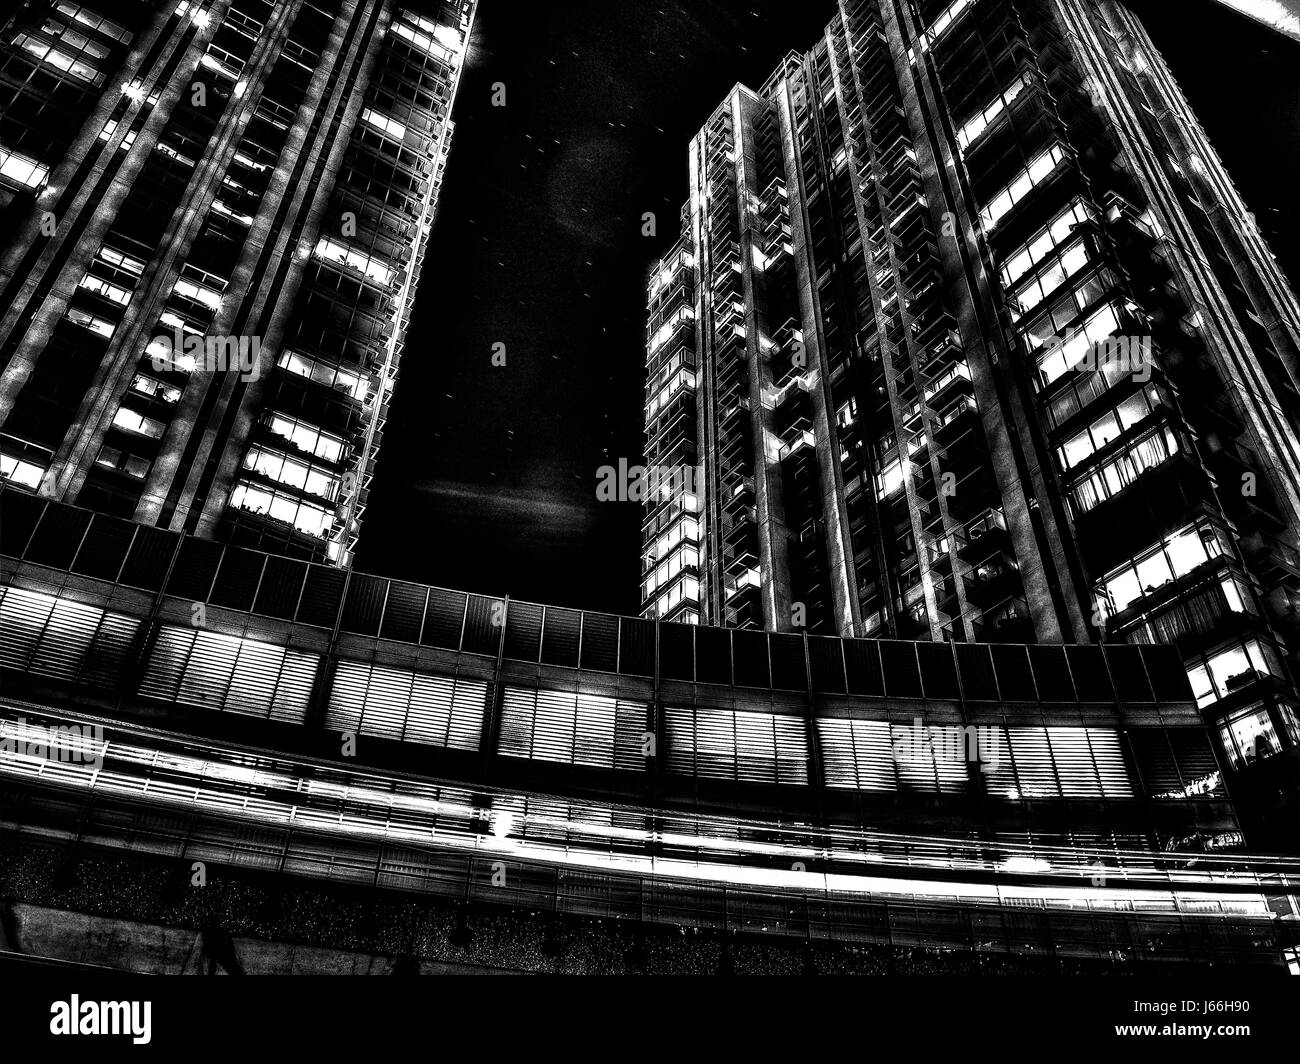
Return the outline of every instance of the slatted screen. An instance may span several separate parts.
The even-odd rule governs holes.
[[[888,792],[963,793],[967,786],[967,773],[962,736],[934,733],[924,727],[918,732],[914,725],[864,720],[820,719],[816,722],[826,784],[830,788]]]
[[[140,692],[148,696],[221,711],[299,724],[304,721],[319,660],[316,655],[219,633],[162,626],[149,658]]]
[[[665,712],[668,735],[667,769],[672,773],[746,782],[806,785],[808,749],[804,722],[801,718],[782,715],[710,708],[667,707]]]
[[[872,791],[893,791],[897,785],[893,761],[891,729],[889,722],[841,719],[819,719],[815,724],[822,760],[825,783],[829,788]]]
[[[12,587],[0,589],[0,666],[58,679],[112,686],[119,680],[124,657],[139,629],[139,620],[103,611],[99,608]]]
[[[968,782],[966,759],[968,740],[961,728],[945,726],[933,732],[922,731],[923,738],[918,738],[916,726],[897,723],[891,725],[892,748],[900,790],[939,793],[964,793]]]
[[[645,703],[586,693],[539,690],[507,686],[504,693],[498,752],[504,756],[599,768],[644,771],[645,765],[642,751],[648,711]]]
[[[1129,732],[1146,792],[1156,798],[1222,795],[1225,791],[1218,765],[1207,735],[1198,728],[1175,728],[1171,729],[1135,728]]]
[[[1133,797],[1134,791],[1118,733],[1099,728],[1029,727],[1006,729],[1006,744],[1002,749],[1010,754],[990,766],[987,774],[991,792],[1002,798],[1012,793],[1025,800],[1066,798],[1073,799],[1121,799]]]
[[[326,717],[326,726],[339,731],[354,730],[366,735],[461,750],[479,749],[488,687],[484,680],[418,673],[359,662],[340,661],[335,671]]]

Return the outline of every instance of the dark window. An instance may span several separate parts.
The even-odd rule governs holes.
[[[667,679],[694,680],[693,626],[673,623],[661,623],[660,628],[660,676]]]
[[[697,677],[700,682],[731,685],[732,681],[730,631],[720,628],[696,627],[695,632]]]
[[[915,643],[894,641],[881,641],[881,652],[886,692],[889,697],[903,697],[918,698],[923,695]]]
[[[997,678],[1003,701],[1037,702],[1038,697],[1030,667],[1026,647],[1018,645],[994,645],[992,649],[993,659]]]
[[[735,661],[735,684],[742,686],[768,688],[771,682],[767,639],[764,633],[755,631],[737,630],[732,633]]]
[[[581,615],[578,611],[548,607],[545,614],[542,650],[543,663],[577,668],[578,661],[580,626]]]
[[[390,585],[382,623],[381,634],[383,638],[412,643],[418,642],[424,612],[427,589],[417,585],[393,581]]]
[[[587,669],[612,672],[616,670],[617,658],[618,618],[602,614],[585,613],[583,617],[582,634],[581,667]]]
[[[847,640],[843,643],[846,661],[849,693],[866,696],[882,696],[884,692],[884,683],[878,643],[873,641],[855,640]]]
[[[844,660],[841,640],[833,638],[810,636],[808,640],[808,655],[814,691],[829,693],[844,693],[846,689]]]
[[[804,657],[803,637],[797,635],[779,634],[771,634],[770,639],[773,681],[773,687],[786,690],[807,690],[807,675]]]
[[[969,644],[957,644],[956,651],[958,664],[964,695],[967,700],[980,701],[997,701],[999,696],[989,646]]]
[[[654,622],[629,618],[621,618],[620,623],[619,657],[618,671],[632,675],[649,676],[654,675]]]
[[[1114,695],[1105,661],[1100,647],[1088,645],[1066,647],[1066,652],[1075,684],[1082,702],[1113,702]]]
[[[917,644],[917,651],[926,698],[932,699],[957,700],[961,697],[952,645],[945,643]]]
[[[459,649],[468,598],[465,594],[434,588],[430,590],[425,612],[424,626],[421,641],[423,645],[449,649]]]
[[[540,605],[522,602],[511,602],[507,611],[504,655],[508,658],[536,663],[539,658],[543,609]]]
[[[126,558],[136,527],[130,522],[99,515],[92,523],[73,566],[73,571],[85,575],[110,580],[116,579]]]

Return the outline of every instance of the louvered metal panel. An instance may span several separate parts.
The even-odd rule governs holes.
[[[115,614],[107,614],[99,608],[17,588],[2,588],[0,592],[0,630],[5,634],[0,643],[0,665],[55,679],[113,685],[118,681],[124,656],[139,627],[139,620]]]
[[[1129,733],[1145,792],[1152,797],[1177,793],[1195,776],[1185,780],[1180,777],[1168,732],[1162,729],[1142,728],[1133,730]]]
[[[1050,747],[1045,728],[1012,728],[1007,731],[1017,782],[1017,787],[1020,797],[1025,799],[1060,798],[1060,789],[1052,760]]]
[[[709,778],[761,783],[807,784],[807,741],[802,719],[772,714],[709,708],[667,707],[665,712],[668,735],[668,772]]]
[[[355,731],[375,737],[464,750],[478,750],[487,691],[485,681],[413,672],[364,663],[341,661],[336,668],[326,714],[326,727],[341,731]]]
[[[897,782],[893,756],[891,730],[889,722],[840,719],[818,719],[816,727],[826,786],[839,789],[878,791],[896,790]]]
[[[315,655],[218,633],[162,626],[150,655],[141,686],[141,694],[222,711],[295,723],[304,722],[318,661]]]
[[[1123,751],[1120,736],[1117,732],[1089,727],[1086,731],[1102,793],[1107,799],[1126,799],[1134,796],[1134,785]]]
[[[649,705],[643,702],[619,699],[616,708],[615,739],[615,757],[614,766],[617,770],[642,772],[647,770],[646,754],[648,750],[646,743],[647,735],[651,735],[648,719]]]
[[[75,680],[81,661],[90,645],[102,617],[102,610],[65,600],[58,600],[54,604],[47,622],[28,665],[28,670],[33,673],[65,680]]]
[[[429,595],[421,641],[423,645],[456,650],[460,646],[461,634],[466,612],[467,598],[465,594],[432,588]]]
[[[1050,748],[1056,767],[1063,797],[1076,798],[1101,798],[1103,791],[1093,759],[1086,730],[1081,728],[1048,727],[1046,731]]]
[[[600,614],[584,613],[582,624],[582,640],[581,665],[582,669],[612,672],[617,669],[618,635],[618,618]]]
[[[594,767],[644,771],[645,763],[641,754],[647,710],[645,704],[591,694],[550,691],[535,691],[507,686],[504,700],[501,735],[497,751],[503,755]]]
[[[592,694],[545,690],[535,691],[509,686],[504,695],[501,734],[498,750],[501,755],[601,768],[613,768],[617,760],[628,761],[627,752],[616,758],[616,740],[619,705],[616,699]]]
[[[13,588],[4,588],[0,593],[0,627],[6,636],[0,642],[0,665],[17,670],[24,670],[34,653],[54,607],[56,599]]]
[[[140,629],[141,622],[137,619],[111,613],[105,613],[83,662],[79,678],[82,682],[105,688],[116,688],[121,681],[128,658]]]
[[[129,522],[98,514],[87,532],[72,568],[76,573],[113,581],[118,576],[136,531],[136,526]]]
[[[388,597],[385,607],[381,632],[381,637],[409,643],[418,643],[429,589],[416,585],[393,581],[389,585]]]

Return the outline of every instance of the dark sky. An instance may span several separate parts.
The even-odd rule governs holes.
[[[483,0],[455,115],[457,126],[437,224],[433,233],[356,562],[360,570],[478,592],[622,613],[639,611],[640,506],[595,501],[596,469],[642,456],[644,291],[649,265],[673,243],[687,183],[687,144],[734,82],[760,84],[786,52],[807,48],[833,13],[833,3],[735,0],[659,3],[636,0]],[[1300,164],[1300,46],[1203,0],[1138,0],[1134,5],[1146,21],[1290,275],[1300,277],[1300,222],[1293,204]],[[658,238],[641,236],[641,218],[649,210],[659,217]],[[493,344],[506,345],[506,367],[492,366]],[[491,106],[496,83],[505,85],[506,107]]]

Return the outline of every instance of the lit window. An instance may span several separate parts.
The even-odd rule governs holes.
[[[65,44],[79,52],[84,52],[97,60],[105,58],[110,54],[110,49],[106,46],[99,43],[53,19],[47,19],[42,26],[42,32],[59,39]]]
[[[394,24],[393,29],[398,36],[414,45],[427,51],[431,51],[434,43],[431,37],[417,32],[414,28],[404,23],[399,22]]]
[[[1162,398],[1159,388],[1152,385],[1127,399],[1064,442],[1058,450],[1063,469],[1067,471],[1092,457],[1097,452],[1114,443],[1122,434],[1148,418],[1159,408]]]
[[[143,273],[145,266],[145,262],[122,253],[108,246],[103,246],[97,254],[97,258],[137,277]]]
[[[256,161],[242,152],[236,151],[233,157],[235,161],[248,168],[259,172],[268,170],[270,166]]]
[[[264,515],[291,525],[299,531],[315,538],[324,539],[333,522],[333,513],[319,506],[298,498],[240,480],[231,495],[231,507]]]
[[[1041,268],[1030,279],[1009,292],[1007,296],[1013,323],[1017,321],[1040,305],[1069,279],[1080,272],[1090,262],[1086,246],[1081,238],[1043,261]],[[1082,300],[1079,305],[1086,306],[1088,301]]]
[[[221,214],[245,226],[251,226],[254,220],[252,216],[236,211],[229,207],[219,199],[213,201],[213,210],[217,213]]]
[[[690,370],[682,369],[652,397],[647,406],[646,416],[651,419],[661,408],[666,407],[682,390],[694,390],[696,383],[695,374]]]
[[[91,64],[73,55],[47,44],[24,33],[20,33],[14,39],[14,44],[19,45],[35,58],[91,84],[100,85],[106,77]]]
[[[945,34],[949,31],[952,27],[973,4],[976,0],[955,0],[940,14],[926,31],[922,33],[915,49],[923,53],[927,51]],[[915,53],[911,52],[909,57],[914,58]]]
[[[178,162],[185,166],[192,167],[197,165],[196,161],[192,158],[178,151],[170,145],[160,141],[155,144],[155,149],[161,153]]]
[[[113,420],[114,427],[126,432],[146,436],[152,438],[160,438],[165,430],[165,425],[158,421],[144,416],[124,406],[118,408]]]
[[[1207,656],[1203,662],[1188,669],[1188,673],[1199,708],[1204,708],[1241,689],[1257,678],[1263,676],[1280,674],[1280,667],[1272,651],[1257,640],[1253,639],[1227,647]]]
[[[100,140],[108,141],[116,131],[118,124],[117,120],[110,119],[106,124],[99,136]],[[119,145],[119,150],[126,150],[130,148],[137,136],[137,132],[133,130],[129,130],[124,136]]]
[[[460,31],[452,27],[432,24],[429,20],[403,11],[404,17],[408,18],[426,32],[419,32],[410,25],[403,22],[394,22],[393,32],[413,47],[432,55],[446,59],[462,44]]]
[[[88,330],[106,338],[111,338],[116,326],[111,322],[83,310],[70,306],[65,315],[68,320]]]
[[[340,263],[363,274],[369,279],[383,286],[391,285],[395,276],[393,271],[375,259],[371,257],[328,238],[321,238],[315,249],[315,253],[318,258],[335,263]]]
[[[168,370],[187,374],[193,372],[197,364],[196,354],[178,350],[172,339],[159,337],[150,341],[145,350],[146,359],[159,372]]]
[[[221,305],[221,293],[182,278],[176,281],[173,289],[174,293],[215,310]]]
[[[1280,753],[1281,745],[1272,720],[1266,707],[1257,705],[1239,711],[1218,721],[1220,739],[1231,766],[1234,770]]]
[[[178,401],[181,395],[181,389],[157,380],[144,374],[136,373],[130,385],[132,391],[171,405]]]
[[[648,346],[652,356],[660,349],[683,323],[694,321],[695,315],[693,308],[688,306],[680,309],[666,321],[653,335]]]
[[[957,134],[958,143],[963,150],[967,149],[1005,112],[1009,110],[1010,106],[1028,86],[1028,76],[1022,74],[992,103],[969,120]]]
[[[281,355],[278,362],[279,367],[293,373],[347,394],[357,400],[364,400],[369,391],[370,384],[369,379],[361,374],[291,350],[286,350]]]
[[[26,156],[0,147],[0,175],[29,188],[37,188],[45,183],[49,173],[49,168]]]
[[[238,58],[227,52],[214,46],[209,46],[209,51],[200,59],[200,65],[221,75],[234,82],[238,81],[244,64]]]
[[[658,595],[655,600],[655,607],[658,616],[662,616],[684,603],[698,604],[700,596],[699,582],[697,577],[688,575],[681,577],[678,581]]]
[[[130,302],[131,293],[125,289],[88,274],[86,274],[80,282],[80,287],[88,291],[101,296],[117,304],[125,306]]]
[[[884,467],[878,476],[878,489],[880,498],[887,498],[903,488],[906,472],[900,459],[896,458]]]
[[[1169,428],[1161,428],[1134,443],[1074,486],[1070,491],[1078,514],[1085,513],[1127,488],[1144,473],[1163,464],[1182,450],[1178,438]]]
[[[1054,144],[1029,162],[1026,168],[1005,188],[995,196],[981,212],[981,218],[986,232],[990,231],[1031,191],[1053,173],[1067,156],[1062,146]]]
[[[60,0],[54,5],[57,10],[90,28],[124,43],[129,43],[132,39],[132,34],[118,24],[98,14],[68,0]]]
[[[42,467],[0,452],[0,478],[34,490],[38,488],[45,471]]]
[[[244,466],[280,483],[334,502],[341,482],[338,477],[318,469],[303,461],[261,446],[253,446],[248,452],[245,458]]]
[[[1081,362],[1105,340],[1116,333],[1120,327],[1118,311],[1112,304],[1108,303],[1098,308],[1083,325],[1062,341],[1053,336],[1046,337],[1045,348],[1038,356],[1038,366],[1041,386],[1048,387],[1067,373],[1076,369]]]
[[[699,538],[699,519],[688,517],[681,517],[665,532],[656,539],[649,550],[651,560],[658,561],[664,558],[683,541],[697,542]]]
[[[686,544],[669,556],[667,560],[661,562],[643,583],[642,592],[643,599],[648,599],[660,588],[665,586],[686,570],[697,568],[700,560],[697,546]]]
[[[1043,229],[1020,248],[1008,255],[1001,272],[1003,284],[1009,288],[1036,266],[1056,248],[1068,241],[1076,227],[1090,220],[1092,216],[1088,207],[1080,200],[1076,199]]]
[[[399,141],[403,141],[407,133],[407,127],[401,123],[369,108],[365,108],[362,113],[362,119],[381,131]]]
[[[271,431],[292,443],[301,450],[332,463],[338,463],[342,457],[344,449],[344,441],[340,438],[331,436],[320,429],[305,422],[295,420],[273,412],[268,423]]]

